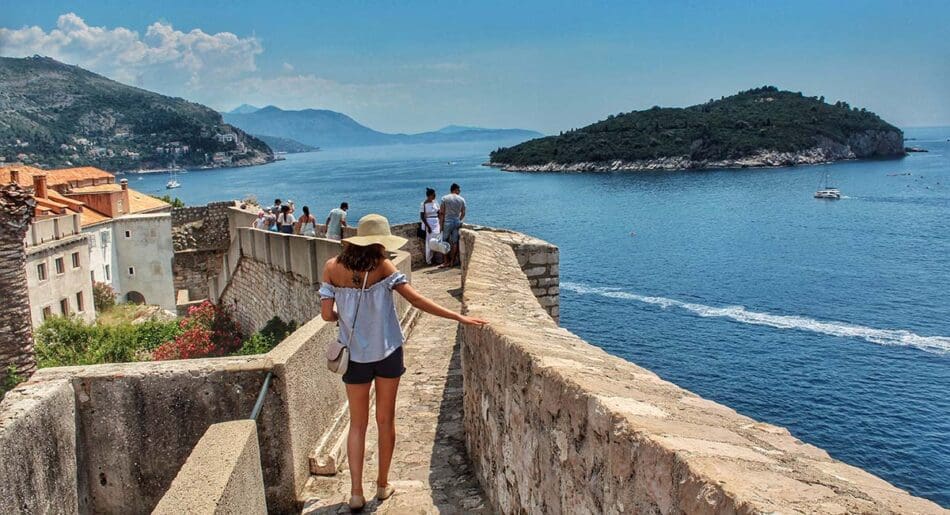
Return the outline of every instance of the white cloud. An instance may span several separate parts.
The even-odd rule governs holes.
[[[290,72],[294,71],[294,66],[288,62],[284,62],[282,65],[282,69],[286,72]]]
[[[256,70],[255,57],[264,51],[261,43],[254,37],[243,38],[228,32],[209,34],[199,29],[183,32],[164,22],[156,22],[150,25],[143,36],[137,32],[123,27],[111,28],[91,26],[75,13],[59,15],[55,28],[47,32],[36,26],[17,29],[0,28],[0,53],[8,56],[45,55],[101,73],[120,81],[141,85],[147,82],[169,83],[183,81],[195,85],[211,80],[228,78]]]

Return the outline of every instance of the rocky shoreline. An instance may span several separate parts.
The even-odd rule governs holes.
[[[782,152],[771,150],[761,150],[740,158],[721,160],[696,160],[687,155],[656,158],[647,160],[562,163],[554,162],[532,165],[515,165],[508,163],[490,161],[484,165],[514,172],[575,172],[658,171],[780,167],[821,164],[839,161],[872,158],[893,158],[906,156],[901,133],[887,131],[865,131],[851,136],[846,143],[840,143],[825,137],[817,137],[815,146],[805,150],[793,152]]]

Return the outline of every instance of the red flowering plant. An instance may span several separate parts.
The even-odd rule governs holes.
[[[156,360],[187,359],[226,355],[239,349],[242,344],[241,334],[238,325],[230,315],[228,311],[206,301],[190,308],[187,315],[178,323],[182,333],[172,341],[165,342],[153,351],[152,358]]]

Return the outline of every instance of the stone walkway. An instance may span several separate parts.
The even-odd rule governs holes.
[[[396,488],[396,495],[381,503],[369,499],[364,512],[415,514],[490,513],[465,451],[462,418],[462,378],[456,337],[457,323],[426,314],[422,313],[406,343],[405,354],[407,372],[402,379],[397,400],[397,441],[389,480]],[[333,477],[312,477],[304,493],[304,514],[348,513],[350,476],[347,470]],[[426,296],[447,308],[458,310],[460,303],[460,273],[457,269],[449,270],[424,269],[413,272],[413,285]],[[373,413],[367,435],[366,462],[364,469],[364,491],[369,497],[375,493],[377,442],[374,419]]]

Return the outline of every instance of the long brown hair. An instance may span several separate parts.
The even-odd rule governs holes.
[[[383,246],[378,244],[374,244],[366,246],[361,246],[353,244],[344,241],[342,251],[336,261],[341,264],[348,270],[355,272],[367,272],[376,268],[380,262],[388,257]]]

